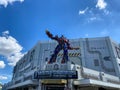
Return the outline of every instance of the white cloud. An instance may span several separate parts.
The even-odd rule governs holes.
[[[109,11],[105,9],[104,11],[105,15],[111,14],[110,13],[110,11]]]
[[[86,23],[89,23],[99,21],[103,21],[105,19],[103,19],[98,15],[95,16],[94,14],[93,16],[91,16],[87,18],[86,19]]]
[[[104,35],[108,35],[110,32],[108,30],[104,30],[101,32],[99,33],[104,36]]]
[[[25,0],[0,0],[0,5],[4,5],[2,6],[7,7],[8,4],[11,4],[17,1],[18,2],[23,2]]]
[[[93,21],[97,19],[97,17],[91,17],[90,20]]]
[[[9,56],[8,57],[9,62],[8,65],[15,66],[16,62],[24,55],[20,52],[17,53],[13,55]]]
[[[0,76],[0,80],[4,80],[8,79],[8,77],[1,75]]]
[[[14,37],[8,35],[6,34],[10,34],[8,32],[10,31],[6,31],[2,33],[7,35],[5,35],[1,36],[0,37],[0,55],[1,55],[5,57],[6,57],[9,62],[8,64],[14,66],[16,63],[23,55],[21,52],[21,51],[23,48]]]
[[[85,34],[85,37],[88,37],[89,35],[90,34]]]
[[[2,32],[3,35],[8,35],[9,33],[8,29],[7,31]]]
[[[5,61],[0,61],[0,68],[4,68],[6,66],[4,62]]]
[[[99,8],[101,10],[106,8],[107,4],[104,0],[98,0],[96,6],[96,8]]]
[[[85,14],[85,13],[88,9],[88,7],[83,10],[79,10],[79,15],[84,14]]]

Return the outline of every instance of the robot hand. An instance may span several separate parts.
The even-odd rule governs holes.
[[[47,30],[46,29],[46,34],[50,37],[54,36]]]
[[[81,49],[79,47],[77,48],[74,49],[76,50]]]

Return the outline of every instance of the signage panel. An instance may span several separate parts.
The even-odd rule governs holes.
[[[40,71],[35,71],[34,74],[34,79],[77,79],[78,77],[77,71],[72,70],[62,71],[57,70],[57,71],[43,70],[38,70]]]

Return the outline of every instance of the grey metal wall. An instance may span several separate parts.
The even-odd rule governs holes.
[[[71,46],[74,47],[80,47],[80,49],[78,50],[69,50],[69,59],[71,63],[72,64],[76,64],[90,69],[95,70],[99,72],[103,72],[107,74],[114,75],[119,77],[120,73],[119,63],[117,62],[120,62],[120,48],[119,44],[115,42],[108,37],[101,37],[99,38],[86,38],[74,39],[70,40]],[[12,83],[16,84],[22,82],[26,80],[32,79],[30,75],[35,71],[39,69],[44,70],[47,63],[53,53],[55,48],[57,44],[57,42],[53,41],[48,41],[44,42],[38,42],[32,49],[27,52],[21,60],[19,60],[14,68],[13,73],[13,78]],[[61,63],[62,58],[63,54],[63,51],[60,51],[57,58],[57,63]]]

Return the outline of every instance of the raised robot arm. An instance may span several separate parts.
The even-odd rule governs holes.
[[[58,40],[58,36],[55,36],[55,37],[47,30],[46,29],[46,33],[49,38],[56,40]]]

